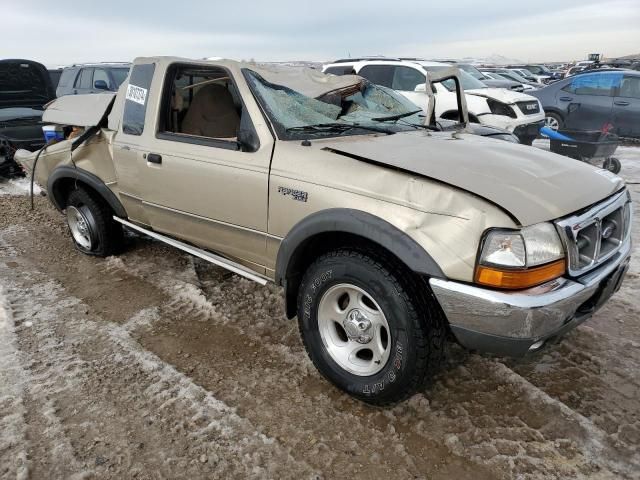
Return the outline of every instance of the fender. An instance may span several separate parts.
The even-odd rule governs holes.
[[[99,177],[85,170],[68,166],[59,166],[52,171],[47,181],[47,189],[48,195],[55,207],[60,211],[65,209],[63,192],[60,187],[61,185],[60,180],[72,179],[86,184],[97,192],[108,204],[112,209],[117,217],[127,218],[126,211],[117,197],[105,184]]]
[[[275,278],[276,283],[285,288],[286,316],[291,319],[296,315],[296,301],[301,273],[297,268],[304,253],[306,244],[318,234],[331,232],[353,234],[367,239],[381,246],[401,260],[405,265],[416,273],[439,278],[446,278],[439,266],[427,252],[414,240],[396,227],[381,218],[360,210],[336,208],[315,213],[303,219],[294,226],[282,241],[277,256]]]
[[[427,252],[414,240],[396,227],[384,220],[369,213],[353,209],[334,208],[321,211],[308,216],[296,224],[282,241],[278,252],[276,264],[276,284],[285,285],[287,277],[300,273],[292,270],[292,265],[296,264],[296,256],[301,254],[299,248],[309,239],[320,233],[333,232],[351,233],[375,242],[396,256],[412,270],[417,273],[440,278],[446,278],[439,266]]]

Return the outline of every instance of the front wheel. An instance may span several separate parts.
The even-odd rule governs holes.
[[[431,376],[442,360],[446,335],[443,318],[438,305],[430,302],[426,283],[407,280],[407,276],[382,256],[346,249],[341,249],[324,255],[316,260],[304,275],[298,297],[298,317],[301,334],[310,359],[324,376],[342,390],[366,402],[381,405],[397,402],[414,393]]]
[[[562,129],[564,124],[563,120],[561,116],[555,113],[551,112],[545,112],[545,126],[556,132],[561,129]]]
[[[70,192],[67,200],[66,213],[68,227],[75,245],[82,253],[104,257],[116,253],[121,247],[123,240],[123,234],[122,227],[111,218],[113,214],[109,206],[98,196],[81,187]]]

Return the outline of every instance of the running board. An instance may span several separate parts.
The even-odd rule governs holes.
[[[129,228],[137,231],[188,253],[202,259],[256,282],[264,286],[269,282],[267,278],[260,275],[237,263],[229,260],[222,257],[155,232],[148,230],[116,216],[113,216],[113,219]]]

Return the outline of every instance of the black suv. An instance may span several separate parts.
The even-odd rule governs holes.
[[[56,92],[58,97],[66,95],[79,94],[98,93],[102,91],[117,91],[118,88],[128,75],[130,67],[130,63],[99,63],[95,64],[89,64],[75,65],[64,68],[57,87]]]

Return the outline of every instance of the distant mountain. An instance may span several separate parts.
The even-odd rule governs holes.
[[[519,59],[511,58],[496,54],[491,55],[486,57],[465,57],[459,60],[466,63],[479,64],[508,65],[509,64],[521,64],[526,63]]]
[[[625,59],[639,59],[640,57],[640,53],[636,53],[638,54],[634,54],[620,57],[612,57],[610,58]]]

